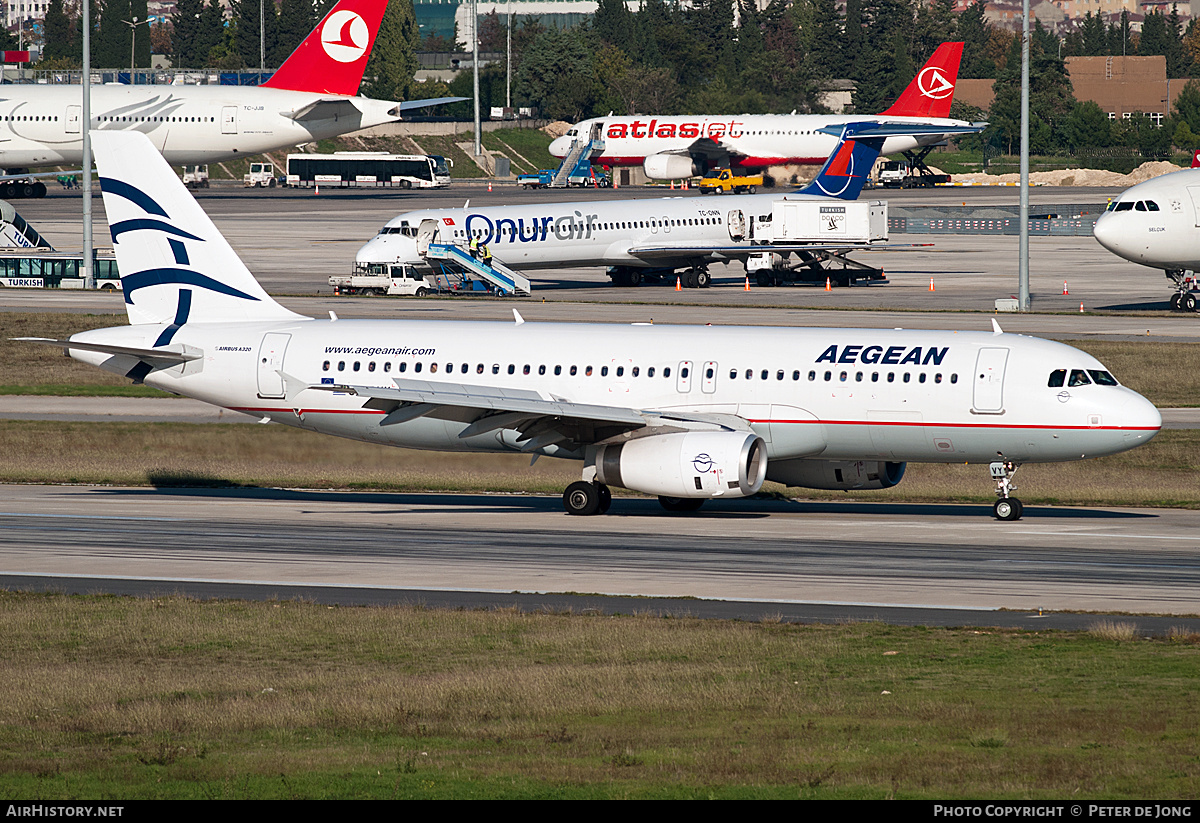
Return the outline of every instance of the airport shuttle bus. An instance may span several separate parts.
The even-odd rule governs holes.
[[[377,152],[340,152],[332,154],[289,154],[287,160],[287,185],[301,187],[321,185],[359,187],[388,186],[404,188],[444,188],[450,185],[449,163],[444,157],[435,155],[400,155]]]

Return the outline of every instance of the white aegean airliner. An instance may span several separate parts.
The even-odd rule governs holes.
[[[646,275],[674,275],[676,269],[686,269],[680,280],[684,287],[707,287],[710,282],[708,264],[759,256],[778,269],[794,267],[788,261],[793,254],[808,262],[818,253],[841,254],[865,246],[839,241],[837,229],[822,236],[829,242],[777,244],[761,240],[779,201],[819,201],[828,203],[835,228],[843,226],[844,201],[858,198],[885,141],[900,135],[924,134],[934,127],[877,124],[873,122],[851,122],[832,127],[834,147],[816,178],[801,190],[785,193],[723,196],[719,198],[684,197],[551,203],[452,209],[427,209],[404,213],[391,220],[355,254],[358,266],[401,263],[421,267],[432,266],[424,251],[429,243],[467,244],[472,238],[490,248],[495,258],[511,269],[528,270],[605,265],[616,286],[637,286]],[[849,278],[851,270],[831,275],[834,280]],[[969,129],[941,126],[958,134]]]
[[[399,119],[403,110],[462,99],[450,98],[399,103],[356,96],[388,0],[341,0],[263,86],[189,85],[99,85],[91,88],[92,129],[102,131],[136,131],[144,133],[171,164],[204,164],[319,140]],[[0,92],[0,166],[9,170],[82,163],[81,87],[76,85],[6,85]]]
[[[1170,173],[1133,186],[1112,200],[1094,227],[1094,237],[1104,248],[1129,261],[1164,271],[1175,291],[1170,300],[1171,309],[1192,312],[1197,310],[1197,302],[1195,273],[1200,267],[1200,167]]]
[[[704,173],[707,169],[728,167],[748,171],[779,165],[823,163],[835,148],[837,131],[830,129],[855,121],[870,120],[881,123],[917,126],[952,126],[954,130],[892,135],[883,146],[883,154],[912,151],[938,143],[963,130],[980,131],[986,126],[949,118],[964,43],[942,43],[896,102],[882,114],[797,115],[670,115],[608,116],[579,122],[550,144],[550,154],[567,158],[580,140],[593,146],[592,163],[607,166],[643,166],[646,175],[653,179],[681,179]]]
[[[66,340],[38,340],[65,349],[72,357],[164,390],[295,427],[370,442],[430,450],[528,453],[581,461],[582,478],[565,489],[563,504],[571,514],[595,514],[609,509],[612,485],[657,496],[670,511],[691,511],[710,498],[741,498],[758,492],[764,480],[822,489],[879,489],[901,482],[907,461],[988,463],[997,486],[996,516],[1007,521],[1021,517],[1022,505],[1011,495],[1011,472],[1021,463],[1078,460],[1121,452],[1150,440],[1161,429],[1160,413],[1144,397],[1120,385],[1096,358],[1067,345],[994,330],[990,332],[539,323],[524,321],[514,310],[514,322],[316,319],[294,314],[267,295],[144,134],[97,131],[93,142],[130,325],[82,332]]]

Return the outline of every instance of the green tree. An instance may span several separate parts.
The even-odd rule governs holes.
[[[236,28],[234,39],[234,45],[243,65],[250,67],[259,67],[263,60],[274,55],[278,34],[278,18],[274,2],[263,2],[263,0],[231,0],[231,9]],[[260,27],[260,8],[262,22]],[[266,51],[260,53],[260,47]],[[268,59],[267,66],[272,65]]]
[[[985,19],[986,6],[983,0],[977,0],[959,15],[957,35],[965,44],[959,74],[960,78],[995,78],[997,67],[988,52],[991,25]]]
[[[73,46],[74,31],[77,27],[77,20],[67,13],[63,0],[51,0],[46,9],[44,20],[44,47],[42,55],[43,59],[72,58],[81,61],[81,55]]]
[[[591,54],[591,45],[581,31],[575,30],[561,32],[548,30],[536,39],[525,52],[514,80],[514,95],[525,104],[539,107],[546,117],[576,122],[591,113],[596,99],[596,83]]]
[[[361,93],[371,98],[403,101],[411,98],[415,73],[418,67],[416,52],[419,36],[412,0],[389,0],[371,55],[367,64]],[[503,92],[500,99],[503,105]]]
[[[268,65],[279,67],[303,41],[313,29],[317,22],[312,0],[282,0],[279,10],[276,41],[273,49],[268,57]]]
[[[1063,140],[1072,151],[1105,147],[1112,142],[1111,125],[1108,116],[1095,101],[1081,101],[1076,104],[1062,126]]]

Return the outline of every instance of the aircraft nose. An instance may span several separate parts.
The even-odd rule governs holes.
[[[569,138],[564,135],[552,141],[549,147],[549,152],[552,156],[560,158],[565,157],[570,143]]]
[[[1098,219],[1093,231],[1095,239],[1105,248],[1113,253],[1120,254],[1119,248],[1120,244],[1118,238],[1119,231],[1111,215],[1103,214]]]
[[[1129,448],[1147,442],[1157,434],[1162,426],[1162,417],[1160,411],[1146,398],[1131,390],[1127,390],[1129,396],[1117,411],[1118,423],[1125,432],[1125,439]]]

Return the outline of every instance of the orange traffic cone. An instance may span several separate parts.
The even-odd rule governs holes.
[[[675,188],[675,181],[671,179],[670,184],[670,190],[674,190]]]
[[[1079,309],[1080,313],[1085,313],[1084,306],[1083,302],[1081,301]]]
[[[1068,295],[1069,293],[1066,280],[1064,283],[1062,294],[1064,295]]]
[[[490,179],[488,182],[488,191],[490,194],[493,190],[492,187],[492,183]]]
[[[935,287],[934,280],[931,276],[930,280],[929,289],[930,292],[934,292],[936,290]]]
[[[827,278],[824,291],[830,292],[832,291],[831,280],[827,275]]]
[[[675,288],[676,292],[682,291],[681,278],[678,274],[677,277],[677,282]]]
[[[744,291],[748,292],[752,290],[751,289],[749,278],[747,273],[745,280]]]
[[[319,195],[319,181],[315,181],[315,195]]]

